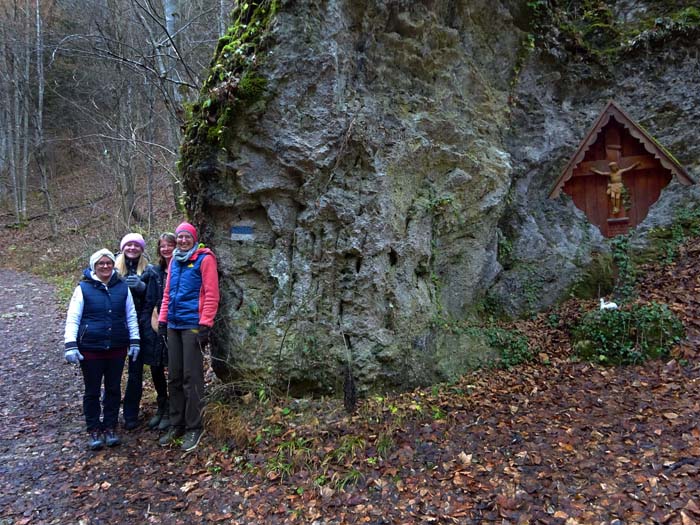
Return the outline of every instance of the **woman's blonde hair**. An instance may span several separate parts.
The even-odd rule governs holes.
[[[123,252],[116,256],[115,266],[115,270],[117,270],[121,276],[128,276],[128,270],[126,264],[126,258]],[[149,263],[144,253],[141,253],[136,269],[136,275],[142,275]]]

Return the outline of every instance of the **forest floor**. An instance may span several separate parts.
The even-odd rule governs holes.
[[[640,283],[640,298],[666,302],[683,320],[689,336],[675,351],[675,358],[634,366],[607,368],[571,359],[567,327],[583,310],[597,307],[592,303],[572,302],[560,309],[556,324],[543,314],[518,326],[539,346],[539,362],[506,370],[478,370],[456,382],[400,394],[376,395],[360,400],[356,413],[347,416],[340,400],[271,398],[260,392],[244,395],[233,406],[211,399],[206,434],[197,450],[188,454],[157,446],[158,433],[143,428],[121,433],[122,445],[93,453],[87,450],[81,407],[82,381],[77,367],[64,363],[61,343],[65,311],[53,298],[53,287],[37,277],[7,269],[0,270],[0,375],[0,524],[225,523],[302,523],[329,524],[364,523],[564,524],[700,524],[700,364],[696,351],[700,326],[700,272],[697,268],[700,242],[685,247],[673,265],[649,271]],[[145,418],[153,413],[155,402],[151,390],[144,399]],[[226,390],[211,379],[209,391]]]

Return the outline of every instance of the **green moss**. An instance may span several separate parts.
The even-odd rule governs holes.
[[[246,72],[239,82],[238,89],[240,98],[248,102],[255,102],[262,98],[267,87],[267,81],[265,77],[255,75],[251,72]]]
[[[633,259],[637,264],[660,262],[667,265],[674,261],[680,247],[688,238],[700,235],[700,209],[685,207],[678,210],[673,222],[669,226],[652,229],[649,233],[649,246],[644,250],[633,255]]]
[[[537,45],[542,48],[562,47],[578,57],[587,57],[590,62],[596,62],[604,66],[614,67],[624,54],[632,52],[638,49],[697,34],[700,29],[700,9],[694,6],[687,6],[685,2],[649,2],[640,18],[630,22],[623,22],[616,18],[610,6],[611,2],[602,2],[598,0],[583,0],[579,2],[557,3],[535,0],[528,2],[532,21],[531,26]]]
[[[497,259],[502,266],[506,270],[510,269],[514,263],[513,254],[513,244],[512,240],[507,237],[499,231],[497,253]]]
[[[596,298],[610,294],[614,288],[615,280],[615,269],[612,255],[608,253],[594,253],[591,262],[578,280],[570,289],[570,295],[574,297],[585,299]]]
[[[242,116],[261,109],[267,94],[268,81],[260,72],[264,47],[278,8],[278,0],[237,2],[232,15],[234,22],[225,35],[220,38],[210,65],[210,72],[200,92],[199,100],[185,108],[187,117],[180,154],[179,166],[187,194],[187,207],[191,213],[192,220],[196,220],[202,205],[201,196],[201,177],[216,170],[220,156],[227,155],[226,148],[231,139],[238,121]]]
[[[678,12],[675,16],[675,20],[680,23],[691,25],[700,25],[700,8],[691,6],[685,8]]]

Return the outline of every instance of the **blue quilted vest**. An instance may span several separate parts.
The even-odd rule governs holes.
[[[79,349],[93,351],[108,350],[129,347],[130,337],[126,315],[126,301],[129,287],[123,282],[115,272],[110,279],[107,290],[102,283],[92,279],[84,280],[79,283],[82,291],[84,304],[79,328],[77,341]]]
[[[199,327],[199,300],[202,283],[201,264],[207,254],[199,254],[195,261],[189,260],[183,263],[173,260],[170,266],[170,280],[168,314],[168,327],[175,329],[190,329]]]

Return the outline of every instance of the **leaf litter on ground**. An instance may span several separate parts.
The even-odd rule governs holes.
[[[410,523],[543,523],[547,524],[636,523],[688,524],[700,522],[700,398],[697,341],[700,334],[699,271],[695,268],[700,248],[697,240],[685,245],[672,266],[648,266],[638,284],[640,302],[666,302],[683,322],[688,334],[669,359],[613,369],[572,359],[569,333],[583,313],[599,306],[593,301],[570,300],[557,308],[555,323],[547,312],[511,325],[526,335],[537,352],[537,361],[508,370],[476,370],[451,383],[399,393],[366,396],[352,415],[345,414],[339,399],[297,399],[269,396],[263,401],[243,397],[232,401],[222,421],[237,420],[228,434],[209,429],[200,447],[190,455],[156,445],[157,433],[142,429],[126,435],[122,447],[92,455],[80,444],[79,378],[67,367],[58,367],[56,375],[37,381],[36,351],[16,356],[3,349],[2,374],[25,394],[0,396],[2,414],[23,414],[22,418],[10,418],[1,443],[5,452],[0,519],[60,523],[69,518],[74,522],[169,523]],[[5,333],[29,339],[25,316],[2,318]],[[49,380],[70,394],[59,400],[43,398]],[[37,419],[54,427],[56,439],[46,444]],[[154,393],[148,389],[144,401],[146,413],[154,410]],[[56,334],[60,332],[60,315],[48,314]],[[19,298],[33,317],[32,303]],[[28,470],[24,457],[37,455]],[[210,376],[210,389],[223,388]],[[27,500],[30,489],[43,496]]]

